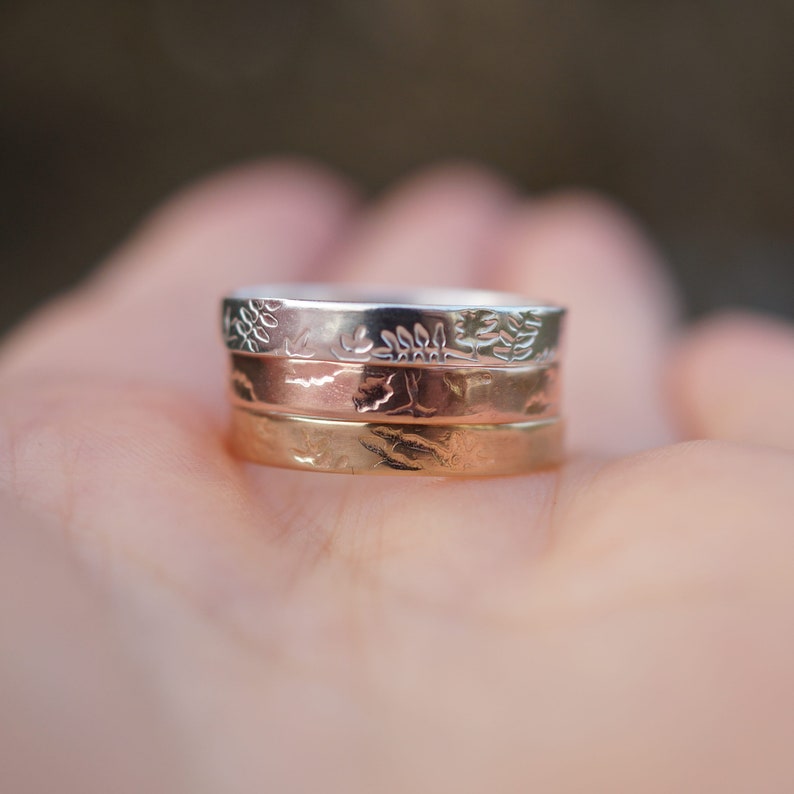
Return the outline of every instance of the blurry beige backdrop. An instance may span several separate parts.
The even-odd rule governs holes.
[[[43,297],[69,283],[98,262],[152,205],[193,177],[247,158],[283,152],[308,155],[344,169],[374,191],[418,165],[441,159],[472,158],[498,167],[531,192],[578,184],[603,190],[629,206],[663,246],[683,283],[691,312],[740,301],[791,315],[794,310],[794,186],[794,103],[791,99],[793,3],[781,1],[519,0],[261,0],[210,2],[199,0],[5,0],[0,6],[0,264],[0,326],[7,326]]]

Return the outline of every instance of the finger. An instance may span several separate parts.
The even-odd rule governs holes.
[[[514,202],[513,192],[507,185],[485,170],[469,166],[448,166],[431,170],[409,179],[375,207],[340,253],[336,264],[338,279],[375,284],[462,286],[482,282],[486,272],[483,266]]]
[[[195,256],[205,257],[215,238],[188,245],[196,223],[213,228],[215,213],[228,205],[209,197],[206,213],[190,216],[173,231],[166,218],[162,235],[174,239],[180,256],[170,258],[132,252],[96,287],[114,292],[117,326],[110,326],[111,346],[99,345],[103,323],[81,321],[73,310],[62,326],[70,341],[54,355],[45,345],[19,342],[20,357],[40,368],[52,367],[61,381],[44,387],[29,374],[2,397],[2,416],[13,417],[0,459],[6,476],[38,512],[66,516],[74,536],[89,550],[111,547],[114,559],[141,569],[147,582],[152,570],[165,571],[166,582],[204,606],[233,578],[238,589],[252,593],[271,590],[276,577],[267,572],[285,569],[274,535],[300,547],[311,536],[321,548],[338,522],[355,523],[359,510],[344,508],[345,502],[375,504],[381,491],[374,483],[328,481],[327,488],[300,473],[244,468],[229,457],[217,427],[192,403],[160,385],[178,383],[211,394],[217,379],[208,345],[220,346],[204,315],[216,316],[215,297],[201,311],[181,300],[187,319],[173,311],[173,300],[162,301],[152,319],[158,330],[157,344],[176,338],[179,352],[159,354],[155,363],[136,360],[146,351],[137,336],[128,334],[122,320],[140,324],[141,295],[150,300],[160,289],[172,295],[182,290]],[[462,264],[476,271],[478,242],[496,232],[493,205],[502,202],[505,190],[485,176],[455,181],[459,221],[440,233],[436,222],[415,237],[414,253],[427,253],[446,279]],[[315,178],[309,188],[293,189],[302,196],[291,220],[284,218],[285,189],[276,190],[265,205],[278,208],[265,236],[260,233],[261,211],[250,235],[255,241],[236,266],[236,257],[223,276],[224,284],[263,279],[262,251],[273,242],[280,263],[307,249],[293,237],[306,237],[306,191],[321,208],[322,243],[310,247],[319,257],[344,224],[337,188],[319,197]],[[413,234],[413,225],[397,219],[404,212],[410,215],[411,194],[405,193],[381,213],[379,231],[370,236],[375,272],[390,246]],[[429,181],[414,184],[412,196],[427,210],[433,205],[428,192],[443,209],[450,191]],[[363,511],[364,528],[340,533],[350,539],[374,535]],[[220,280],[217,251],[203,260],[215,280]],[[107,318],[107,311],[86,301],[85,318]],[[260,603],[243,621],[259,626],[263,619]],[[117,361],[121,336],[136,354]],[[136,243],[137,249],[160,252],[164,245],[155,241]],[[475,226],[483,230],[461,246],[461,231]],[[147,382],[126,384],[124,377],[136,372],[146,376]],[[225,241],[238,213],[230,212],[221,236]],[[76,368],[91,377],[64,376],[64,370]],[[195,334],[197,351],[184,350]],[[185,373],[185,359],[198,359]],[[414,219],[418,227],[425,221],[424,212]],[[86,346],[95,345],[86,362]],[[6,361],[6,380],[13,367]],[[181,336],[183,322],[191,327]]]
[[[584,747],[589,759],[607,731],[613,747],[639,742],[629,757],[659,760],[652,787],[645,766],[641,779],[616,781],[618,765],[610,760],[568,791],[753,791],[765,773],[754,760],[773,770],[768,787],[774,791],[792,768],[790,748],[778,739],[794,731],[794,692],[789,682],[794,653],[794,634],[782,628],[791,624],[794,491],[794,457],[778,451],[716,442],[677,444],[606,464],[559,513],[555,525],[555,552],[523,579],[501,580],[483,592],[484,613],[521,628],[525,651],[534,662],[526,703],[556,718],[543,726],[544,741],[550,741],[560,762],[568,765]],[[574,741],[568,741],[577,714],[599,715],[584,721]],[[739,735],[731,731],[737,713],[751,730]],[[726,773],[725,765],[704,760],[718,757],[731,763]],[[565,684],[546,695],[551,680]]]
[[[0,721],[0,790],[20,794],[56,790],[65,794],[90,791],[139,792],[187,792],[186,780],[178,771],[178,749],[169,738],[159,705],[117,636],[103,599],[84,580],[63,549],[30,518],[18,512],[13,504],[0,496],[0,546],[0,632],[3,648],[0,658],[0,701],[3,705],[3,717]]]
[[[325,172],[304,165],[273,163],[239,170],[210,180],[168,204],[90,281],[36,316],[12,338],[0,360],[0,376],[9,382],[27,375],[81,377],[99,373],[104,378],[144,379],[149,382],[187,389],[200,402],[217,405],[223,400],[224,355],[219,339],[219,300],[226,291],[251,283],[309,278],[342,233],[350,213],[351,189]]]
[[[663,444],[673,440],[673,427],[661,395],[662,370],[675,314],[675,299],[655,253],[627,217],[602,200],[575,194],[551,198],[529,206],[519,217],[507,237],[499,277],[504,287],[568,307],[563,355],[564,403],[572,449],[619,454]]]
[[[672,370],[672,390],[685,432],[691,436],[764,444],[794,450],[794,327],[767,317],[737,314],[728,314],[705,321],[686,336],[675,358]]]
[[[249,282],[311,278],[346,227],[350,216],[351,190],[322,171],[297,165],[270,164],[216,178],[167,206],[88,283],[29,321],[6,346],[0,365],[0,482],[23,501],[34,515],[54,515],[69,528],[69,536],[103,573],[134,569],[129,581],[151,585],[151,569],[166,570],[169,584],[193,594],[198,582],[208,582],[209,592],[217,585],[219,568],[241,575],[256,560],[268,559],[269,546],[258,543],[270,523],[268,513],[251,510],[239,465],[227,455],[217,415],[225,410],[225,355],[220,338],[220,295]],[[237,532],[242,534],[241,546],[229,540]]]

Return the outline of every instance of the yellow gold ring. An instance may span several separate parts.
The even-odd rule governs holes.
[[[403,474],[439,476],[492,476],[524,473],[558,464],[562,456],[563,425],[560,420],[551,420],[493,425],[426,425],[341,421],[257,412],[242,408],[233,408],[231,442],[234,451],[241,457],[260,464],[304,470],[360,474]]]

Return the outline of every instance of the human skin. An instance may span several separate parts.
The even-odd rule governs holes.
[[[603,199],[575,192],[527,201],[493,175],[468,166],[438,168],[413,178],[367,208],[339,177],[300,163],[272,162],[233,171],[190,189],[159,211],[87,282],[37,313],[10,336],[0,354],[0,734],[0,790],[79,792],[451,792],[785,792],[794,788],[794,334],[781,321],[729,313],[682,329],[673,289],[654,250],[629,218]],[[474,481],[325,475],[258,467],[236,460],[225,446],[225,357],[217,326],[219,299],[226,290],[254,282],[304,280],[490,286],[538,296],[570,307],[564,373],[569,458],[560,470]]]

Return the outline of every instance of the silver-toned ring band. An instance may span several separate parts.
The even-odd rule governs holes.
[[[350,421],[431,424],[455,423],[476,424],[518,423],[556,417],[559,410],[558,366],[554,364],[517,367],[447,367],[439,365],[401,366],[390,364],[360,364],[290,359],[272,356],[255,356],[231,353],[230,399],[233,404],[253,410]]]
[[[519,296],[506,293],[471,290],[451,290],[383,291],[377,294],[348,287],[311,284],[255,286],[235,293],[224,299],[222,320],[225,344],[232,350],[250,354],[354,363],[433,364],[448,366],[515,366],[548,363],[556,359],[564,310],[559,307],[532,303]]]

